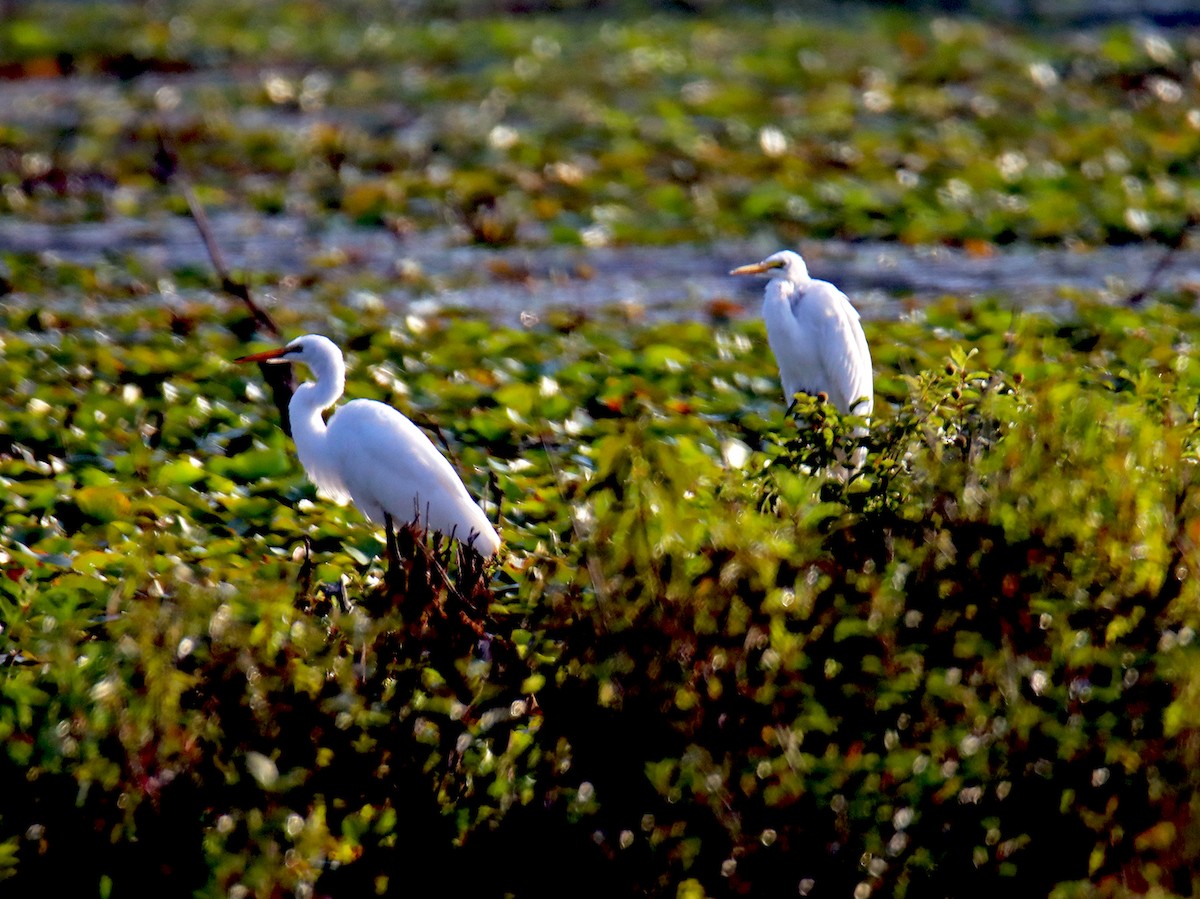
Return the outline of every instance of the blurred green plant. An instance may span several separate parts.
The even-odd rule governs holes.
[[[829,15],[706,8],[694,16],[651,14],[634,2],[623,15],[586,14],[571,3],[569,14],[449,16],[436,3],[398,8],[380,0],[332,10],[297,0],[20,4],[0,25],[0,76],[24,81],[24,101],[8,104],[0,131],[0,213],[50,224],[185,210],[155,174],[159,115],[177,137],[183,163],[208,206],[311,217],[338,214],[350,222],[407,230],[447,227],[478,243],[662,244],[771,233],[777,243],[820,237],[956,243],[980,252],[1015,241],[1079,245],[1182,240],[1200,212],[1200,84],[1194,76],[1200,41],[1194,33],[1119,27],[1101,31],[1031,31],[959,17],[858,10]],[[47,74],[92,76],[92,81],[40,82]]]
[[[869,323],[879,385],[874,419],[864,424],[805,397],[784,417],[761,323],[632,325],[603,319],[515,330],[440,314],[394,324],[383,311],[332,306],[324,328],[354,355],[352,393],[386,399],[442,432],[461,472],[502,523],[504,562],[483,575],[441,547],[406,538],[403,569],[385,577],[378,534],[307,486],[255,375],[220,361],[238,355],[226,315],[205,304],[120,305],[130,285],[86,269],[9,259],[9,278],[17,291],[87,291],[91,302],[55,314],[2,305],[5,363],[0,377],[0,873],[8,890],[55,887],[78,895],[192,891],[201,896],[409,895],[415,867],[438,871],[443,893],[620,895],[867,894],[1191,895],[1197,868],[1197,504],[1194,478],[1200,372],[1190,348],[1195,312],[1164,303],[1137,310],[1085,304],[1063,319],[947,300],[915,320]],[[870,452],[852,477],[832,470],[861,444]],[[286,329],[311,330],[281,306]]]

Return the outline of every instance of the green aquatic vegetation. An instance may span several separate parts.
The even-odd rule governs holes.
[[[307,485],[258,373],[230,366],[254,328],[210,295],[206,271],[173,271],[118,255],[98,264],[6,255],[0,273],[0,876],[8,890],[266,896],[411,894],[413,868],[439,871],[445,895],[707,895],[880,894],[1191,895],[1197,891],[1197,675],[1196,316],[1188,293],[1136,308],[1077,302],[1057,316],[1017,312],[1002,302],[943,300],[901,321],[868,322],[878,386],[873,420],[848,420],[806,398],[785,415],[760,321],[644,324],[616,312],[551,312],[529,327],[507,328],[452,312],[389,313],[396,289],[417,296],[438,286],[420,273],[359,273],[349,257],[306,260],[303,271],[254,276],[288,335],[321,329],[349,351],[349,394],[393,402],[438,440],[504,535],[503,558],[484,573],[443,545],[403,538],[401,568],[384,573],[381,535]],[[167,171],[178,160],[206,206],[412,230],[450,226],[477,243],[643,243],[755,235],[879,237],[909,241],[1097,243],[1179,238],[1196,209],[1196,38],[1123,29],[1045,37],[963,19],[858,13],[843,19],[774,14],[647,15],[636,3],[605,19],[576,7],[566,16],[416,15],[387,4],[23,4],[1,24],[0,212],[18,222],[60,223],[184,213]],[[859,445],[869,450],[861,470],[844,470]]]
[[[392,321],[382,310],[333,308],[321,324],[291,314],[288,330],[326,329],[349,351],[349,395],[387,399],[430,429],[501,526],[503,561],[482,575],[443,547],[403,542],[404,568],[384,576],[381,535],[307,485],[257,374],[224,361],[245,352],[219,309],[120,306],[129,284],[85,270],[12,262],[9,277],[19,292],[88,291],[91,302],[32,317],[20,297],[1,306],[6,364],[0,374],[0,785],[0,874],[15,888],[54,884],[82,894],[158,887],[207,895],[403,895],[412,865],[441,870],[446,890],[529,896],[559,894],[565,882],[586,895],[726,895],[821,890],[956,895],[1002,882],[1027,895],[1195,890],[1197,620],[1196,408],[1200,375],[1188,338],[1198,324],[1190,308],[1088,306],[1059,319],[949,300],[906,322],[868,322],[880,384],[874,420],[863,424],[804,398],[785,416],[761,322],[637,324],[610,317],[515,329],[446,314]],[[836,467],[861,443],[870,449],[861,471],[840,477]],[[537,846],[538,865],[513,864]]]
[[[454,226],[468,239],[495,245],[532,242],[643,244],[770,234],[787,243],[806,236],[980,244],[1020,241],[1096,244],[1178,239],[1200,211],[1196,187],[1200,126],[1196,35],[1123,29],[1047,35],[960,18],[921,19],[899,14],[786,15],[748,12],[676,17],[627,10],[619,15],[437,17],[382,4],[357,4],[354,13],[277,0],[267,4],[23,4],[0,31],[15,77],[65,58],[78,74],[112,79],[102,87],[61,79],[67,101],[14,106],[0,132],[0,212],[53,222],[184,210],[156,178],[159,114],[206,204],[306,216],[336,212],[351,221],[400,229]]]

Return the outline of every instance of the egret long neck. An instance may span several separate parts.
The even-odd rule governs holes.
[[[343,392],[345,375],[344,365],[339,359],[320,359],[308,363],[316,379],[298,386],[289,404],[294,441],[302,461],[307,465],[310,459],[321,452],[321,440],[325,436],[326,426],[322,413],[336,402]]]
[[[802,294],[810,287],[812,279],[808,273],[807,268],[801,261],[791,265],[777,273],[768,284],[777,288],[783,296],[789,299],[795,295]]]
[[[803,292],[805,285],[798,285],[786,277],[770,279],[764,292],[764,311],[767,306],[779,303],[789,305],[796,295]]]

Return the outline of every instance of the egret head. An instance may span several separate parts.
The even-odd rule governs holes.
[[[337,346],[329,338],[315,334],[309,334],[297,338],[282,347],[241,357],[233,361],[240,363],[255,362],[274,363],[297,362],[306,364],[311,369],[323,368],[332,359],[340,357],[341,353]]]
[[[772,278],[782,278],[797,284],[801,284],[809,280],[807,267],[802,257],[797,253],[787,250],[774,253],[760,262],[741,266],[732,270],[731,275],[764,274]]]

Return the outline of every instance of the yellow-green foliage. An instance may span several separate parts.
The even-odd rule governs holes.
[[[1196,316],[1185,293],[1137,309],[1089,303],[1053,316],[946,299],[902,321],[868,322],[879,396],[869,426],[803,398],[786,417],[760,322],[645,324],[591,311],[550,312],[530,328],[396,309],[448,287],[540,278],[505,256],[435,272],[362,264],[355,248],[309,254],[301,238],[257,278],[288,335],[320,329],[350,351],[350,395],[386,399],[443,439],[470,488],[498,518],[506,552],[486,577],[445,550],[403,539],[405,564],[383,578],[378,534],[307,486],[256,370],[229,366],[252,328],[223,309],[207,274],[134,253],[131,221],[152,231],[186,206],[167,170],[179,162],[206,207],[342,237],[346,223],[386,226],[399,237],[433,228],[482,244],[623,243],[836,237],[955,243],[978,255],[1015,240],[1076,245],[1185,240],[1198,213],[1197,38],[1133,28],[1046,36],[959,18],[854,12],[827,18],[699,2],[710,15],[652,15],[667,3],[555,1],[569,16],[487,15],[508,3],[167,0],[158,3],[0,3],[0,78],[0,215],[13,238],[101,236],[89,265],[42,253],[0,255],[0,886],[5,895],[250,897],[411,895],[433,877],[442,896],[1192,896],[1199,890],[1200,660],[1197,656]]]
[[[1115,27],[1101,34],[1049,33],[954,17],[866,13],[864,4],[806,4],[802,13],[772,2],[696,3],[708,15],[660,15],[674,4],[652,0],[556,0],[529,7],[574,10],[574,15],[511,15],[504,0],[363,0],[340,6],[290,0],[167,0],[157,4],[45,2],[19,4],[0,23],[5,77],[70,70],[89,77],[122,76],[83,90],[52,117],[35,114],[61,92],[22,93],[0,129],[7,164],[0,169],[0,213],[41,222],[183,210],[182,200],[147,174],[157,133],[154,104],[163,103],[200,197],[207,205],[277,214],[338,214],[348,221],[426,230],[453,222],[480,244],[513,244],[535,235],[563,243],[663,244],[774,232],[787,242],[814,237],[891,238],[915,244],[1031,241],[1097,244],[1177,238],[1199,211],[1200,86],[1193,74],[1200,47],[1194,33]],[[157,95],[134,75],[183,72]]]
[[[407,895],[414,866],[442,870],[447,894],[596,895],[789,894],[813,882],[844,896],[863,884],[895,896],[958,895],[996,887],[1022,895],[1194,890],[1197,700],[1196,405],[1200,374],[1186,339],[1197,319],[1166,304],[1135,311],[1088,305],[1062,320],[946,301],[917,322],[868,324],[882,388],[866,436],[810,398],[784,416],[760,325],[586,323],[563,329],[512,330],[441,317],[389,331],[368,318],[332,319],[332,335],[351,349],[350,395],[382,397],[440,428],[475,494],[499,500],[504,561],[480,583],[448,556],[449,582],[410,541],[404,577],[381,579],[379,538],[356,515],[313,495],[252,369],[225,364],[245,349],[227,337],[224,318],[198,307],[186,320],[147,307],[95,329],[82,310],[4,336],[0,533],[0,870],[16,888],[60,884],[80,895],[152,888],[203,895]],[[862,470],[847,478],[844,464],[860,443],[870,449]]]

